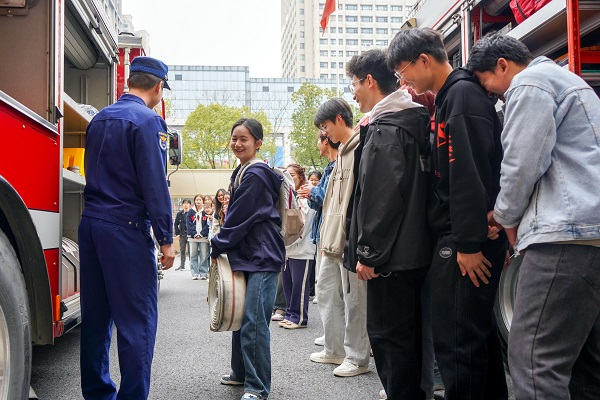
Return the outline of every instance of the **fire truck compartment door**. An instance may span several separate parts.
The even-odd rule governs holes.
[[[78,22],[74,14],[67,7],[65,15],[65,56],[77,69],[86,70],[94,66],[98,59],[98,54],[96,49]]]

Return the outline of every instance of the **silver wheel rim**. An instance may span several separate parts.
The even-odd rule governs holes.
[[[519,271],[520,270],[521,258],[513,260],[513,264],[503,271],[500,282],[498,295],[499,307],[500,312],[503,324],[506,329],[506,335],[505,339],[507,339],[511,326],[513,317]]]
[[[10,380],[10,370],[9,366],[10,360],[10,342],[7,322],[2,308],[0,306],[0,399],[8,399],[8,387]]]

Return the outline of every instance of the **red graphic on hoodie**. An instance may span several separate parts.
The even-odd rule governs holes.
[[[447,144],[447,140],[446,135],[444,131],[445,124],[444,120],[438,124],[437,137],[437,148],[439,148]]]

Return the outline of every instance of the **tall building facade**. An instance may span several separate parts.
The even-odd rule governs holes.
[[[325,32],[321,30],[320,22],[326,0],[282,0],[281,13],[281,42],[282,74],[283,78],[298,78],[345,79],[345,63],[351,57],[371,48],[386,48],[392,38],[400,29],[411,11],[415,0],[338,0],[335,12],[331,15]]]

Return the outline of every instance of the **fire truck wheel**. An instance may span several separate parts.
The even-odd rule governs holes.
[[[29,392],[31,365],[31,343],[28,300],[24,279],[18,259],[10,242],[4,232],[0,231],[0,400],[29,399]]]
[[[520,267],[522,260],[522,256],[517,256],[512,259],[510,266],[503,271],[500,280],[494,310],[498,326],[499,336],[501,343],[505,365],[508,369],[508,338],[512,321],[517,288],[518,279]]]

